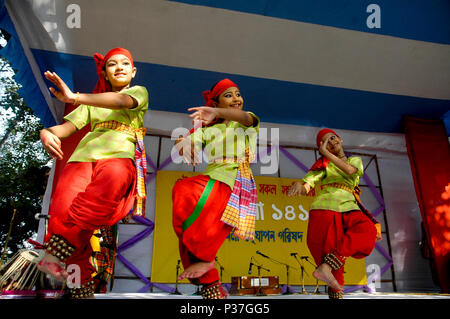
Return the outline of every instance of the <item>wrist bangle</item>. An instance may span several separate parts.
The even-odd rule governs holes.
[[[78,91],[76,94],[75,100],[73,104],[75,105],[79,105],[79,100],[80,94]]]

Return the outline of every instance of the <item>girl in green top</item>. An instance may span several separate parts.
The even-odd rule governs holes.
[[[178,180],[173,189],[173,227],[179,239],[179,251],[184,270],[179,279],[188,278],[192,283],[203,286],[201,292],[202,296],[208,299],[225,298],[227,293],[220,284],[218,271],[215,267],[215,256],[231,230],[238,237],[251,240],[254,235],[256,212],[256,186],[249,165],[251,161],[251,145],[256,146],[256,140],[259,127],[259,119],[252,113],[243,111],[243,100],[238,86],[228,79],[224,79],[216,84],[210,91],[203,92],[207,106],[191,108],[191,116],[196,123],[201,123],[207,126],[198,129],[186,138],[181,138],[175,142],[181,154],[189,165],[194,160],[196,148],[191,146],[191,140],[198,142],[208,151],[208,166],[204,174]],[[247,134],[232,134],[239,130],[252,131]]]
[[[310,170],[300,182],[295,182],[291,187],[288,196],[305,195],[316,186],[316,195],[310,208],[307,238],[307,245],[318,267],[313,273],[314,277],[325,282],[329,285],[329,298],[342,298],[343,293],[345,259],[349,257],[360,258],[366,257],[372,252],[376,240],[382,239],[379,224],[360,203],[358,189],[359,178],[363,175],[363,167],[361,157],[347,157],[342,146],[342,139],[333,131],[329,129],[322,129],[317,135],[316,142],[322,157],[312,166]]]
[[[41,130],[41,141],[47,152],[54,158],[63,159],[61,141],[90,123],[91,129],[80,142],[65,166],[53,193],[49,213],[50,218],[45,241],[46,253],[38,268],[63,282],[69,276],[63,264],[77,264],[80,268],[80,285],[68,288],[73,298],[92,297],[94,292],[94,282],[91,277],[94,270],[89,260],[92,253],[90,240],[95,230],[114,225],[128,214],[137,198],[136,206],[143,213],[142,202],[145,198],[145,153],[143,147],[143,136],[145,132],[143,125],[143,117],[148,107],[148,94],[146,88],[138,86],[130,87],[130,83],[136,73],[131,54],[127,49],[116,48],[109,51],[104,58],[100,53],[94,55],[97,65],[98,82],[93,94],[85,94],[73,93],[56,73],[47,71],[44,76],[57,87],[49,90],[62,102],[80,105],[65,117],[65,123]]]

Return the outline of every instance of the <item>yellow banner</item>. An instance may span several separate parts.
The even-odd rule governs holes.
[[[289,273],[289,284],[298,285],[302,283],[302,268],[304,285],[315,285],[317,280],[311,276],[314,269],[314,261],[307,247],[306,239],[307,235],[308,213],[313,197],[309,196],[293,197],[287,197],[287,190],[295,179],[255,176],[258,194],[258,209],[256,223],[256,237],[253,242],[243,241],[230,234],[218,252],[216,265],[223,283],[231,283],[231,277],[249,275],[250,260],[254,264],[251,269],[252,276],[258,276],[258,271],[261,276],[278,276],[281,285],[287,283],[287,269]],[[154,241],[151,277],[152,282],[161,283],[174,283],[176,279],[176,267],[179,259],[178,244],[178,239],[172,227],[172,189],[176,181],[180,178],[194,176],[201,173],[177,171],[158,171],[156,178],[156,199]],[[347,258],[344,277],[346,285],[367,285],[365,265],[364,259]]]

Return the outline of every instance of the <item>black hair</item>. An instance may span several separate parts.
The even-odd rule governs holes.
[[[220,81],[218,81],[211,87],[210,91],[213,92],[214,89]],[[213,101],[217,103],[218,103],[218,97],[216,97],[212,98]]]

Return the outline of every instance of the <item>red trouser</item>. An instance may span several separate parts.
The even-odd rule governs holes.
[[[173,227],[179,239],[179,248],[181,260],[185,269],[193,263],[201,261],[211,262],[215,260],[217,252],[230,232],[232,227],[224,223],[220,220],[228,202],[231,192],[230,186],[216,180],[210,192],[201,212],[195,220],[188,228],[183,230],[183,224],[192,214],[210,178],[204,175],[199,175],[192,177],[183,179],[177,182],[174,187],[172,192],[173,202]],[[195,280],[191,280],[192,283],[199,284],[208,284],[219,280],[218,270],[214,268]]]
[[[323,259],[328,253],[332,253],[338,256],[345,257],[351,257],[359,259],[370,255],[375,245],[377,231],[372,221],[360,211],[343,212],[344,213],[327,210],[311,210],[309,214],[309,219],[307,235],[307,244],[317,266],[323,263]],[[344,265],[337,270],[332,271],[333,275],[341,286],[344,285]]]
[[[76,248],[71,257],[64,262],[68,265],[76,264],[81,268],[81,284],[91,279],[91,275],[94,270],[89,261],[92,253],[90,242],[93,231],[104,226],[112,226],[125,217],[132,207],[134,200],[134,191],[136,172],[133,160],[122,158],[100,160],[96,162],[70,162],[66,164],[53,193],[49,212],[50,218],[45,242],[49,240],[52,235],[60,235]]]

